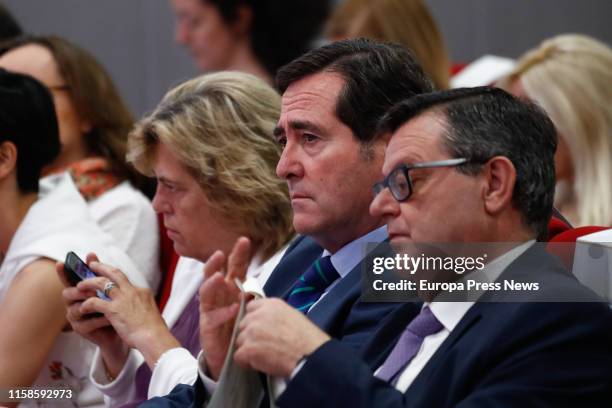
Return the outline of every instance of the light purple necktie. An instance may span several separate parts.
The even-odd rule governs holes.
[[[431,312],[430,308],[426,306],[421,311],[408,325],[393,349],[378,371],[376,377],[395,385],[401,371],[409,363],[419,350],[425,337],[441,331],[444,327]]]

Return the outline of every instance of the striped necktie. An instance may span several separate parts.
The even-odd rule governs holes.
[[[316,260],[312,266],[301,276],[291,289],[287,298],[287,303],[303,313],[306,314],[331,284],[340,277],[332,264],[329,255]]]

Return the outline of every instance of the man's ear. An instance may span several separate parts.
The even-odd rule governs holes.
[[[14,143],[8,141],[0,143],[0,179],[4,179],[7,175],[11,173],[15,170],[17,162],[17,149]]]
[[[507,157],[501,156],[495,156],[486,163],[484,169],[484,173],[486,184],[483,195],[485,210],[490,214],[497,214],[512,205],[512,200],[514,189],[516,182],[516,170],[513,164]]]
[[[249,35],[252,29],[253,19],[253,11],[251,7],[247,5],[242,5],[237,8],[236,16],[236,20],[232,24],[235,33],[241,36]]]
[[[380,139],[386,144],[384,145],[388,145],[392,137],[392,133],[390,132],[386,132],[386,133],[380,136]]]

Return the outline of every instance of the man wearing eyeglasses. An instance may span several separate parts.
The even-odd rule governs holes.
[[[547,407],[568,406],[606,406],[612,399],[612,314],[608,307],[566,272],[558,261],[534,244],[537,237],[544,235],[552,210],[556,140],[554,125],[538,107],[521,101],[497,88],[473,88],[438,92],[417,96],[394,107],[381,122],[381,132],[391,135],[383,166],[384,179],[373,186],[377,194],[369,209],[372,215],[384,218],[394,248],[402,244],[491,242],[514,243],[511,249],[487,263],[486,272],[493,281],[501,279],[535,279],[542,290],[519,300],[485,294],[480,302],[441,302],[435,293],[426,293],[421,311],[414,319],[401,308],[389,316],[359,355],[312,325],[302,324],[301,340],[291,345],[282,341],[261,343],[250,331],[258,328],[259,311],[271,300],[257,300],[248,305],[248,321],[242,326],[236,359],[242,364],[289,379],[286,389],[275,402],[280,407],[457,407],[534,405]],[[582,303],[566,303],[570,299],[580,299]],[[287,307],[277,302],[277,311]]]

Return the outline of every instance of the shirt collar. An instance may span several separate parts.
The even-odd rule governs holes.
[[[379,243],[384,241],[388,237],[387,233],[386,226],[382,226],[352,241],[333,254],[332,254],[330,259],[332,264],[342,279],[352,270],[365,258],[365,249],[368,243]],[[331,254],[328,250],[323,250],[322,257],[327,256]]]

